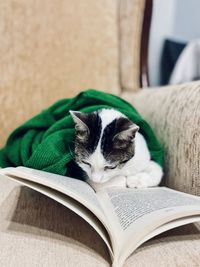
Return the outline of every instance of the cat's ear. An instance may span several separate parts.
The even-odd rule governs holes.
[[[76,111],[73,111],[71,110],[69,111],[72,117],[75,124],[75,128],[78,133],[79,133],[79,137],[83,139],[86,134],[89,134],[89,129],[87,125],[86,126],[87,114],[85,113],[80,112]]]
[[[129,128],[125,130],[123,130],[115,135],[113,138],[113,140],[128,141],[134,139],[137,132],[138,132],[139,128],[139,126],[133,123],[130,127],[129,125]]]

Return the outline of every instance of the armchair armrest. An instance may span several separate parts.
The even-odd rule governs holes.
[[[152,127],[161,143],[164,145],[165,151],[165,174],[164,181],[165,185],[178,190],[193,194],[200,195],[200,82],[193,82],[191,83],[173,86],[167,86],[159,88],[145,89],[136,94],[127,93],[123,93],[122,97],[132,103],[136,108]]]

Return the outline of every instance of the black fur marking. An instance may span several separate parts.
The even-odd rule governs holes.
[[[66,174],[67,176],[85,181],[86,179],[87,174],[82,170],[74,160],[73,160],[69,162],[67,166],[67,174]]]
[[[98,114],[99,113],[91,113],[88,117],[88,119],[86,123],[90,131],[89,137],[86,148],[89,152],[89,153],[93,153],[97,146],[99,141],[102,127],[101,119]]]
[[[132,122],[130,121],[126,118],[121,118],[113,120],[109,125],[105,127],[101,142],[101,150],[104,157],[108,162],[120,164],[126,162],[131,159],[134,155],[134,141],[129,139],[123,141],[116,138],[113,138],[120,132],[126,130],[131,126]]]
[[[86,158],[88,154],[92,154],[95,150],[98,144],[100,137],[101,133],[102,125],[101,119],[98,113],[99,112],[92,112],[94,113],[84,114],[84,117],[81,117],[81,120],[86,124],[89,129],[89,133],[86,133],[85,138],[84,138],[81,140],[79,140],[79,133],[77,130],[76,135],[76,142],[77,144],[75,150],[76,160],[80,162],[82,160],[80,159]]]

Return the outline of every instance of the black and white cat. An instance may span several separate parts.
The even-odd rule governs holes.
[[[75,160],[78,165],[85,173],[89,183],[96,188],[101,188],[107,186],[117,186],[133,188],[142,188],[156,186],[160,183],[163,174],[162,169],[158,164],[150,159],[150,154],[144,137],[138,132],[139,127],[131,121],[124,115],[115,109],[103,109],[90,113],[85,113],[74,111],[70,111],[70,112],[75,123]]]

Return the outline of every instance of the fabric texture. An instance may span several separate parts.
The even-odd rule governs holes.
[[[143,90],[137,94],[133,95],[129,93],[123,93],[122,97],[129,100],[137,109],[154,130],[161,143],[164,147],[165,152],[164,183],[171,188],[200,196],[200,82],[192,82],[192,83],[170,86],[147,89]]]
[[[108,90],[107,92],[119,95],[121,89],[127,87],[131,90],[139,90],[139,70],[140,44],[142,28],[143,12],[145,0],[103,0],[99,1],[89,0],[56,0],[52,1],[46,0],[9,0],[0,2],[0,30],[2,38],[0,44],[0,64],[1,68],[0,87],[0,99],[1,107],[0,120],[1,130],[0,147],[4,145],[8,134],[18,126],[45,107],[51,105],[59,99],[70,97],[87,88],[95,88],[99,90]]]
[[[118,94],[120,90],[119,79],[119,44],[120,40],[118,34],[118,0],[103,0],[99,1],[89,0],[55,0],[51,1],[47,0],[9,0],[5,1],[0,1],[0,32],[2,37],[0,44],[0,66],[1,70],[0,85],[0,99],[1,107],[0,120],[1,130],[0,147],[5,144],[6,138],[11,131],[26,120],[38,113],[42,109],[52,104],[59,99],[63,98],[67,98],[78,93],[86,88],[95,88],[100,90],[108,88],[108,92]]]
[[[15,130],[10,136],[5,147],[0,152],[0,166],[4,167],[20,165],[63,175],[67,175],[67,164],[73,159],[74,129],[74,123],[69,112],[71,110],[86,112],[90,112],[104,108],[115,108],[124,114],[139,126],[141,134],[145,137],[151,154],[151,158],[162,166],[163,164],[163,150],[150,127],[142,118],[136,110],[127,102],[113,95],[90,89],[82,92],[73,98],[60,100],[50,107],[34,117]]]

